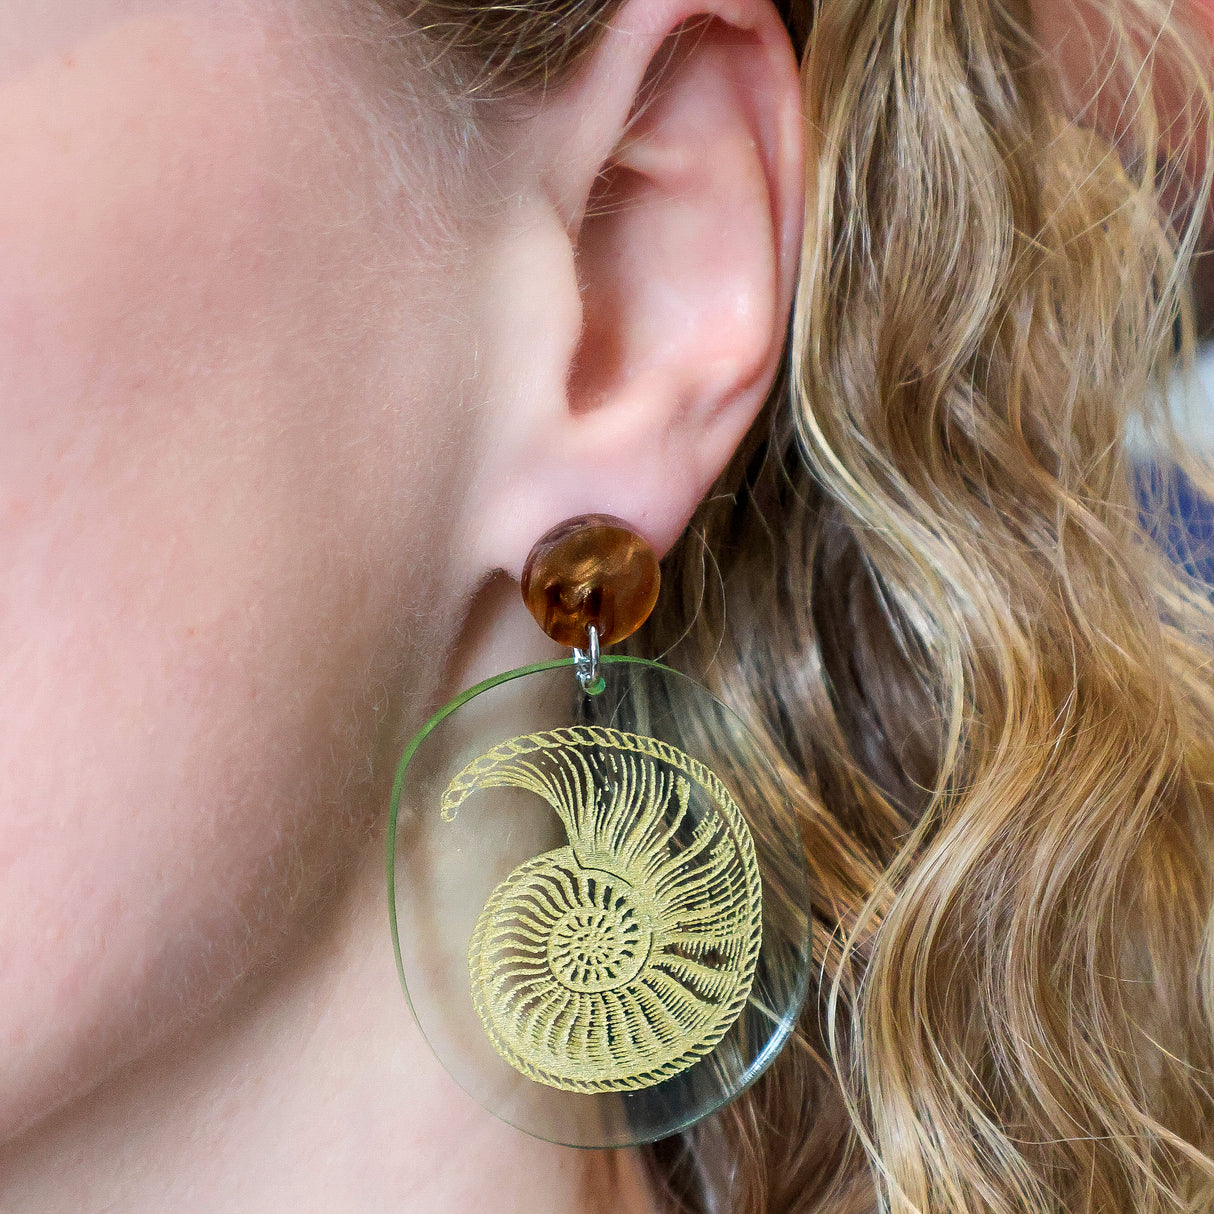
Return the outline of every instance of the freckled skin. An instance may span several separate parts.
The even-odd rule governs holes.
[[[453,529],[433,525],[451,512],[464,415],[452,406],[468,373],[466,348],[435,325],[434,282],[457,295],[461,272],[406,204],[352,173],[360,133],[347,105],[263,13],[253,17],[232,5],[53,6],[55,22],[27,14],[0,53],[0,524],[0,884],[0,1141],[97,1081],[113,1065],[169,1035],[277,950],[380,808],[370,777],[401,707],[414,714],[439,677],[433,659],[451,640],[408,604],[440,605],[458,582]]]

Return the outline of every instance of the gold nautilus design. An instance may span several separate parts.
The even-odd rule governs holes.
[[[445,791],[440,811],[448,821],[475,790],[509,787],[532,791],[552,806],[563,824],[569,844],[522,863],[496,887],[479,916],[468,951],[472,999],[494,1049],[515,1069],[539,1083],[578,1093],[640,1090],[677,1075],[715,1048],[738,1017],[750,994],[762,938],[761,882],[751,834],[730,792],[713,772],[681,750],[653,738],[604,727],[580,726],[515,737],[472,761],[455,776]]]

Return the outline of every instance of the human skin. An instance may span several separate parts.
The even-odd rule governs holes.
[[[417,70],[371,120],[386,64],[363,60],[330,5],[299,0],[59,0],[9,6],[0,48],[0,715],[0,1211],[424,1210],[645,1208],[633,1161],[575,1154],[526,1139],[474,1107],[442,1074],[407,1017],[388,943],[380,835],[394,759],[426,709],[472,679],[546,653],[512,586],[531,542],[549,526],[578,512],[610,511],[669,546],[756,413],[776,367],[799,237],[800,139],[794,63],[773,11],[758,0],[702,4],[629,0],[584,74],[545,105],[492,129],[493,152],[436,181],[449,145]],[[673,29],[700,13],[717,22],[669,67],[659,99],[625,132],[644,73]],[[1041,0],[1034,15],[1052,44],[1067,45],[1066,0]]]
[[[295,912],[301,872],[361,819],[386,679],[404,663],[422,696],[438,676],[416,642],[443,645],[441,624],[394,643],[398,598],[445,600],[435,572],[452,559],[419,519],[452,509],[452,478],[433,452],[462,438],[458,413],[424,408],[427,399],[457,400],[466,360],[433,317],[450,303],[431,300],[435,256],[412,251],[367,270],[368,238],[392,239],[384,203],[342,183],[346,148],[326,130],[349,121],[334,102],[310,94],[304,63],[281,58],[270,31],[234,11],[216,20],[183,10],[89,16],[83,38],[59,26],[33,54],[11,54],[0,127],[8,187],[0,195],[0,357],[5,437],[0,456],[0,565],[5,571],[0,627],[4,730],[0,742],[0,906],[0,1043],[6,1062],[0,1122],[11,1134],[154,1031],[169,1003],[193,1017],[281,937]],[[205,882],[212,891],[204,906],[182,892]],[[352,309],[375,317],[369,326],[348,324]],[[287,329],[290,346],[264,339]]]
[[[774,12],[758,0],[715,6],[645,0],[627,5],[591,65],[558,99],[496,130],[473,196],[441,166],[448,145],[423,78],[369,118],[384,63],[363,63],[329,5],[65,0],[17,7],[0,38],[0,709],[0,1169],[0,1210],[289,1209],[626,1209],[646,1202],[631,1161],[568,1152],[523,1138],[469,1103],[442,1074],[407,1018],[388,946],[380,832],[395,755],[426,709],[471,677],[546,652],[511,588],[532,539],[561,518],[594,509],[623,515],[661,548],[671,543],[758,410],[778,359],[799,234],[800,138],[794,65]],[[647,68],[673,29],[702,12],[719,20],[668,68],[668,88],[623,137]],[[585,215],[605,168],[615,206]]]

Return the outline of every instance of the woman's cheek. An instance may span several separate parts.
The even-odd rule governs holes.
[[[409,329],[398,288],[368,271],[367,204],[343,177],[340,144],[299,78],[275,58],[275,31],[180,11],[95,29],[0,83],[0,591],[0,1016],[0,1138],[96,1080],[106,1068],[195,1014],[271,951],[341,857],[368,804],[385,687],[406,666],[423,686],[425,638],[395,642],[401,598],[433,594],[433,530],[408,525],[409,513],[442,511],[450,485],[437,452],[451,424],[433,368],[450,362],[416,325],[416,346],[391,380],[393,412],[374,396],[385,359],[376,337],[341,322],[355,298],[365,310],[382,290],[386,329]],[[415,408],[406,441],[391,418]]]

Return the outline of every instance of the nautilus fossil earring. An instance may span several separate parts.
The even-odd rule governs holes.
[[[676,1133],[720,1108],[752,1083],[777,1054],[795,1025],[810,973],[810,891],[796,822],[771,762],[740,720],[696,681],[654,660],[602,652],[638,629],[655,606],[661,574],[653,551],[628,525],[607,515],[586,515],[562,524],[538,540],[521,578],[524,601],[546,634],[573,650],[571,656],[507,671],[470,688],[440,709],[409,743],[398,767],[391,803],[387,860],[392,937],[405,994],[426,1040],[458,1084],[493,1113],[530,1134],[576,1147],[611,1147],[647,1142]]]

